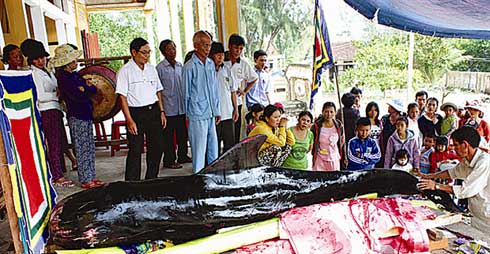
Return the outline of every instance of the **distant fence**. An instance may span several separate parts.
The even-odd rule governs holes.
[[[490,72],[470,72],[452,71],[448,71],[446,79],[446,87],[456,87],[465,90],[469,90],[483,93],[490,94]]]

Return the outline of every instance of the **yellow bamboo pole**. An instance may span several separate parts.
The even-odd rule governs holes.
[[[20,232],[17,217],[14,206],[13,195],[10,173],[7,164],[7,160],[5,152],[5,148],[2,135],[2,131],[0,129],[0,180],[3,192],[3,195],[5,199],[5,203],[6,207],[8,220],[11,232],[11,235],[15,249],[15,253],[23,253],[23,248],[22,243],[20,239]]]

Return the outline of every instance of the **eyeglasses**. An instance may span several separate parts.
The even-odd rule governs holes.
[[[137,51],[140,53],[144,55],[150,55],[151,54],[151,50],[147,50],[149,51]]]

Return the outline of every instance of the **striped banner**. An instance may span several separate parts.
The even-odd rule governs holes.
[[[19,226],[24,249],[24,253],[42,253],[47,240],[47,227],[52,209],[55,204],[56,194],[51,184],[51,176],[49,172],[43,139],[43,135],[40,126],[40,115],[36,105],[37,96],[34,82],[30,71],[0,71],[0,99],[2,103],[0,111],[0,127],[2,132],[7,160],[12,182],[15,207],[19,222]]]
[[[314,50],[313,79],[310,101],[310,109],[314,108],[313,107],[314,97],[318,91],[321,85],[322,80],[321,78],[323,71],[328,69],[334,65],[331,49],[328,33],[325,16],[324,8],[327,1],[321,0],[316,0],[315,11],[315,35]]]

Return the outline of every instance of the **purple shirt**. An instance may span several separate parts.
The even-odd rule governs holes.
[[[60,90],[60,98],[65,102],[67,109],[67,116],[70,117],[71,116],[81,120],[93,120],[92,109],[93,109],[91,99],[90,101],[90,96],[96,93],[97,90],[95,86],[88,86],[85,79],[76,72],[70,73],[62,70],[56,72],[58,82],[58,86]],[[84,91],[82,92],[79,87],[83,87]]]

